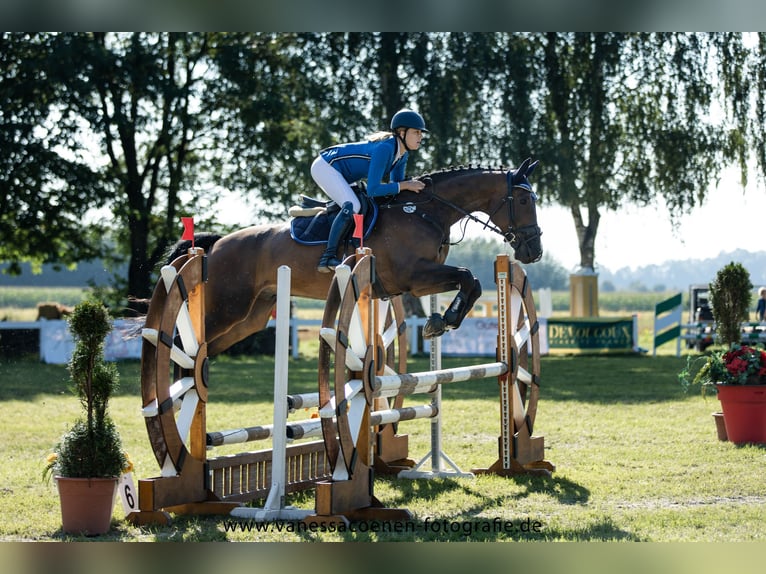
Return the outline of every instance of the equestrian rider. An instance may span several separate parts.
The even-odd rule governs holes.
[[[361,205],[350,184],[366,178],[366,192],[368,196],[375,197],[395,195],[404,190],[420,192],[425,183],[415,180],[405,180],[405,170],[409,153],[419,148],[426,129],[425,121],[419,113],[409,109],[402,109],[393,116],[389,131],[372,133],[365,141],[340,144],[322,150],[311,166],[311,175],[319,187],[342,208],[333,222],[325,251],[321,257],[317,267],[320,272],[329,272],[342,262],[336,257],[339,244],[351,229],[354,213],[359,213]]]

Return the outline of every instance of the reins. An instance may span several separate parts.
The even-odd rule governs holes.
[[[437,201],[461,214],[464,221],[462,237],[456,242],[449,242],[449,228],[445,232],[443,224],[424,211],[420,211],[417,216],[440,231],[442,235],[441,244],[454,245],[461,242],[465,236],[468,220],[478,223],[483,228],[499,235],[516,250],[522,245],[529,251],[531,242],[542,235],[540,228],[535,224],[517,226],[514,210],[514,199],[513,191],[517,188],[523,189],[531,193],[533,200],[537,199],[528,184],[520,183],[513,184],[514,171],[509,170],[505,172],[506,177],[507,191],[506,195],[494,210],[488,214],[487,220],[483,220],[462,207],[439,195],[432,177],[428,174],[419,179],[426,181],[431,188],[430,192],[425,198],[415,201],[402,201],[392,197],[378,206],[383,209],[400,208],[406,213],[414,214],[418,211],[417,206]],[[509,228],[504,231],[492,222],[492,218],[504,205],[508,205]]]
[[[470,220],[499,235],[510,244],[517,240],[515,221],[515,216],[513,208],[513,189],[526,187],[519,185],[512,185],[512,172],[508,171],[506,175],[508,190],[507,194],[496,208],[489,214],[487,221],[483,220],[460,206],[439,195],[436,191],[436,186],[430,176],[425,178],[432,189],[425,200],[400,202],[393,198],[379,207],[387,208],[400,207],[406,210],[407,206],[417,206],[426,204],[436,200],[461,214],[463,218]],[[508,205],[510,226],[508,230],[504,231],[492,222],[492,217],[506,204]],[[419,217],[439,228],[439,224],[425,213],[421,213]],[[465,228],[463,234],[465,235]]]
[[[434,188],[430,195],[431,198],[436,200],[462,214],[463,217],[481,225],[485,229],[487,229],[503,237],[510,242],[509,236],[514,236],[512,228],[507,232],[504,232],[490,220],[508,200],[511,195],[507,195],[493,212],[488,215],[488,219],[484,221],[463,208],[440,196],[435,192],[435,186],[431,186]]]

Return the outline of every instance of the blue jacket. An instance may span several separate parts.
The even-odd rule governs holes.
[[[399,192],[398,182],[405,180],[405,170],[408,157],[408,151],[394,163],[398,140],[394,137],[376,141],[355,142],[336,145],[325,149],[320,152],[326,161],[342,174],[348,183],[352,183],[366,178],[367,188],[367,194],[372,197],[394,195]]]

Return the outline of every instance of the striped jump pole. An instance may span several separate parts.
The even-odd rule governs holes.
[[[386,424],[391,424],[403,421],[437,417],[439,411],[431,404],[412,407],[403,407],[370,412],[370,426],[376,426]],[[286,429],[288,438],[296,440],[322,436],[321,419],[316,418],[304,421],[300,421],[288,424]]]
[[[507,372],[507,365],[501,361],[473,366],[457,367],[433,371],[387,375],[376,375],[371,382],[374,397],[378,398],[405,395],[433,393],[441,384],[446,384],[499,376]],[[319,406],[319,398],[318,393],[307,393],[287,396],[288,407],[292,410],[303,408],[315,408]],[[361,379],[352,379],[346,383],[346,399],[350,399],[363,390],[363,383]],[[329,406],[323,409],[330,416],[334,415],[335,403],[331,402]]]
[[[267,440],[273,437],[274,425],[262,425],[207,433],[207,442],[209,447],[216,447],[262,440]],[[419,406],[388,409],[377,411],[372,411],[370,415],[370,426],[375,426],[411,420],[436,417],[439,411],[433,404]],[[285,426],[285,434],[288,441],[321,437],[321,418],[314,418],[300,421],[287,422]]]
[[[243,517],[259,521],[272,520],[302,520],[312,512],[285,505],[287,474],[287,439],[284,432],[273,432],[273,428],[284,429],[287,423],[287,412],[285,404],[288,386],[288,373],[290,305],[291,268],[283,265],[278,268],[275,341],[274,403],[272,433],[271,487],[263,509],[243,507],[236,508],[231,511],[232,516]]]
[[[237,444],[254,441],[271,439],[273,435],[274,424],[258,426],[246,427],[221,431],[208,432],[206,435],[206,443],[208,447],[216,447],[233,444]]]

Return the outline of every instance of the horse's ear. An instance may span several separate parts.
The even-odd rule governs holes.
[[[519,184],[525,182],[528,171],[529,166],[531,159],[527,157],[517,169],[513,171],[513,175],[512,180],[514,184]]]
[[[528,167],[526,171],[525,176],[530,176],[538,165],[539,164],[539,160],[534,161],[536,162],[531,163]]]

